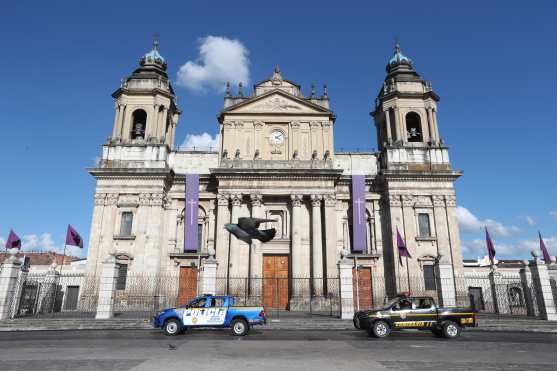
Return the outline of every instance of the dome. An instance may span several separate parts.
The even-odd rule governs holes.
[[[411,66],[412,64],[412,60],[404,55],[403,55],[401,51],[400,44],[397,42],[395,45],[395,51],[393,56],[389,61],[387,68],[393,67],[399,65],[406,65]]]
[[[153,46],[152,50],[145,54],[140,60],[140,66],[147,66],[151,65],[156,66],[164,70],[166,70],[167,65],[165,60],[159,52],[159,45],[158,40],[153,40]]]

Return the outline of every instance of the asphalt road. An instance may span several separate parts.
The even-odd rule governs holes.
[[[0,371],[15,370],[135,370],[279,370],[283,371],[306,370],[457,370],[557,370],[557,360],[554,353],[557,348],[557,334],[466,332],[458,339],[450,341],[434,338],[430,333],[410,332],[392,334],[389,338],[381,340],[369,338],[365,332],[355,331],[254,331],[244,338],[233,337],[226,331],[216,330],[194,331],[175,337],[166,337],[159,331],[134,330],[130,331],[44,331],[0,333]]]

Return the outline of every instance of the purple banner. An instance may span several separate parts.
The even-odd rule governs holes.
[[[186,189],[185,200],[184,223],[184,252],[197,252],[199,244],[198,237],[198,214],[199,192],[199,174],[186,174]]]
[[[367,250],[366,223],[365,190],[365,176],[361,175],[353,175],[352,178],[352,251],[357,252],[364,252]]]

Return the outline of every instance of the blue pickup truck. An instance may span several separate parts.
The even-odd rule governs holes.
[[[234,297],[228,296],[219,296],[205,295],[192,300],[184,306],[166,309],[157,313],[153,319],[153,326],[156,328],[161,328],[166,335],[171,336],[177,335],[189,328],[196,327],[205,327],[230,328],[233,335],[238,336],[244,336],[249,332],[250,326],[257,325],[261,325],[266,323],[264,308],[260,307],[234,306]]]

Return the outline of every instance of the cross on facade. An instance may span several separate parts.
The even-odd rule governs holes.
[[[356,205],[357,203],[358,215],[358,224],[361,224],[361,212],[360,205],[364,203],[359,197],[355,202]]]
[[[193,220],[193,215],[194,205],[196,205],[197,201],[193,199],[190,200],[186,202],[190,205],[190,224],[193,224],[194,218]]]

